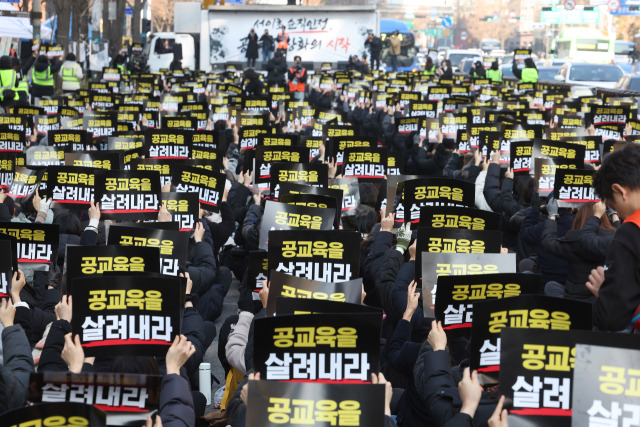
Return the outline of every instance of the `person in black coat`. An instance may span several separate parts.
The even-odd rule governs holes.
[[[250,68],[244,71],[243,75],[246,82],[245,87],[245,92],[247,96],[252,97],[256,97],[262,95],[264,85],[260,79],[258,73],[254,69]]]
[[[610,222],[605,212],[605,203],[587,203],[581,207],[575,215],[572,227],[561,239],[557,237],[557,202],[553,199],[547,206],[549,217],[544,223],[541,246],[549,253],[568,261],[567,280],[564,285],[553,281],[546,284],[545,289],[545,295],[589,302],[593,302],[595,297],[585,285],[592,270],[605,263],[606,251],[589,249],[589,245],[583,245],[583,236],[591,233],[600,242],[599,247],[607,248],[612,239],[616,229]]]
[[[247,37],[247,48],[245,56],[248,60],[248,67],[255,67],[256,61],[258,57],[258,37],[253,27]]]
[[[285,84],[285,76],[287,72],[287,63],[283,58],[281,52],[276,52],[273,57],[266,66],[266,70],[269,72],[266,79],[268,83],[272,85],[276,84],[282,86]]]
[[[371,70],[377,70],[380,66],[380,56],[382,49],[382,42],[380,38],[375,36],[373,33],[369,33],[367,38],[364,43],[365,47],[369,47],[370,52],[371,66]]]

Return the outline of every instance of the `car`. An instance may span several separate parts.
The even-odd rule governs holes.
[[[459,66],[456,68],[454,65],[454,71],[460,73],[466,74],[470,74],[472,68],[476,61],[478,61],[482,62],[482,58],[478,56],[479,57],[469,57],[465,58],[461,61]]]
[[[624,74],[622,68],[615,64],[599,64],[585,63],[567,62],[560,68],[553,81],[584,86],[592,88],[613,88]]]
[[[456,71],[456,68],[459,68],[460,62],[465,58],[471,58],[482,57],[483,55],[482,51],[478,50],[469,49],[467,50],[450,50],[447,52],[446,59],[450,60],[453,70]]]
[[[613,88],[626,91],[635,91],[640,92],[640,75],[623,75]]]
[[[634,43],[625,41],[615,41],[615,63],[627,63],[631,62],[631,54],[634,50]]]
[[[538,67],[538,80],[541,81],[554,81],[554,78],[556,74],[557,74],[561,67],[559,66],[542,66]]]
[[[510,63],[504,63],[500,68],[502,72],[503,78],[504,79],[516,79],[516,76],[513,74],[512,69],[512,64]]]

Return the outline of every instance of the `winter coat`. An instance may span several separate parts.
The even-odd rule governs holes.
[[[256,33],[254,32],[253,34],[249,33],[247,37],[248,42],[245,56],[249,59],[257,59],[258,57],[258,37]]]
[[[261,46],[263,50],[273,51],[274,49],[274,40],[272,36],[263,34],[259,39],[260,43],[261,41]]]
[[[553,220],[547,219],[544,223],[541,245],[549,253],[568,261],[567,278],[565,285],[565,297],[567,298],[592,302],[595,298],[589,289],[585,286],[592,269],[604,264],[605,258],[604,254],[599,257],[591,257],[585,251],[581,241],[584,233],[582,229],[567,231],[563,238],[557,238],[557,222]],[[614,232],[613,230],[598,227],[597,234],[598,238],[610,243],[613,238]],[[595,217],[591,218],[595,220],[599,219]]]
[[[395,56],[400,55],[401,49],[401,41],[398,36],[392,35],[388,38],[389,48],[389,54]]]
[[[369,41],[368,37],[364,42],[365,48],[368,46],[372,57],[378,57],[382,50],[382,42],[380,38],[375,36],[374,35],[373,40]]]
[[[30,382],[30,374],[34,372],[34,367],[33,358],[31,354],[31,347],[25,333],[20,325],[13,325],[5,328],[2,332],[3,358],[3,364],[0,369],[2,383],[1,385],[7,392],[8,401],[3,404],[8,409],[17,409],[25,406],[27,394]]]
[[[287,72],[287,65],[285,60],[275,55],[266,65],[266,69],[268,73],[266,80],[269,84],[285,85],[285,76]]]
[[[190,427],[195,425],[196,421],[192,396],[188,382],[178,374],[171,374],[163,376],[161,387],[158,412],[162,420],[163,427]]]
[[[460,156],[456,153],[452,153],[443,171],[443,176],[450,178],[459,179],[464,180],[470,182],[475,182],[476,179],[482,168],[474,164],[473,161],[462,167],[462,169],[458,169],[458,164]]]

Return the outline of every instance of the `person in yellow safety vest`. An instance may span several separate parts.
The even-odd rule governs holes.
[[[499,64],[497,60],[494,60],[491,67],[486,73],[486,77],[490,79],[492,83],[501,83],[503,80],[503,76],[502,72],[499,68]]]
[[[68,53],[62,66],[60,72],[62,79],[62,91],[65,93],[76,93],[80,88],[80,84],[84,76],[83,73],[82,68],[76,61],[76,56],[72,53]]]
[[[56,60],[50,65],[49,60],[45,55],[38,55],[32,68],[32,84],[31,89],[32,103],[35,98],[37,98],[54,95],[54,74],[59,71],[62,63]]]
[[[12,67],[12,62],[10,56],[5,55],[0,58],[0,102],[11,101],[20,99],[16,90],[18,84],[18,77],[16,72]]]
[[[283,25],[281,28],[281,32],[278,34],[276,39],[277,43],[277,51],[281,51],[283,59],[286,61],[286,57],[288,49],[288,45],[290,40],[288,33],[286,33],[286,27]]]
[[[294,59],[295,64],[288,70],[289,90],[294,96],[295,99],[303,100],[305,93],[305,85],[307,78],[306,68],[301,65],[301,56],[295,56]]]
[[[16,72],[18,77],[18,84],[15,90],[16,90],[19,100],[16,102],[21,105],[29,105],[29,86],[28,82],[25,77],[22,70],[22,65],[20,59],[12,56],[12,64],[13,68]]]
[[[512,71],[517,78],[523,83],[536,83],[538,79],[538,72],[537,68],[533,59],[529,57],[524,60],[525,67],[523,69],[519,69],[514,58],[512,69]]]
[[[429,56],[427,56],[426,62],[424,70],[423,75],[428,76],[433,76],[435,73],[435,64],[433,63],[433,59]]]

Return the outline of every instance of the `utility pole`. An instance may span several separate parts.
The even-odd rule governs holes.
[[[40,30],[42,14],[41,9],[41,0],[33,0],[32,10],[31,15],[31,22],[33,29],[33,38],[33,45],[40,44]]]

